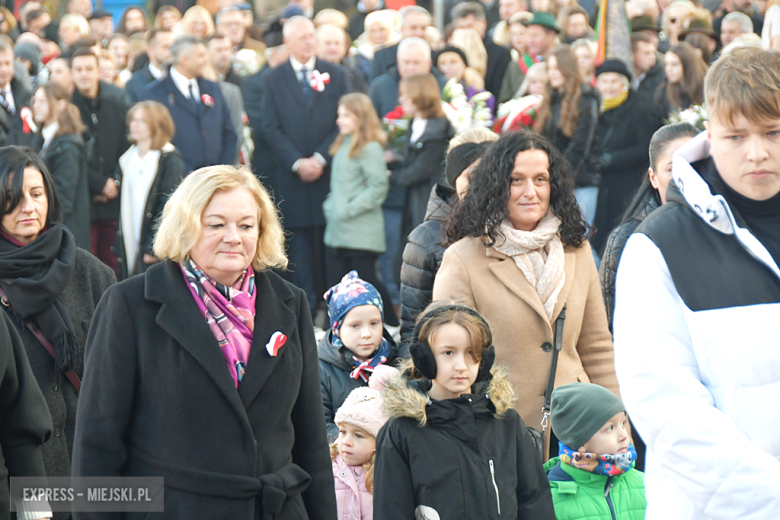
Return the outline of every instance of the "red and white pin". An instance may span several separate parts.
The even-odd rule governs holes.
[[[277,330],[271,337],[269,341],[266,346],[266,348],[270,356],[276,357],[280,348],[285,344],[287,340],[287,336],[281,332]]]

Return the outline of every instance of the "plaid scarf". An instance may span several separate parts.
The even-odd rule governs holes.
[[[201,311],[225,358],[231,375],[237,389],[245,372],[252,344],[255,313],[255,283],[254,274],[251,265],[231,288],[208,278],[193,261],[189,260],[180,265],[183,274],[197,305]]]

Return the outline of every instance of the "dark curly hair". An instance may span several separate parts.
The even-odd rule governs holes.
[[[503,136],[488,149],[476,169],[471,173],[469,187],[464,199],[457,204],[445,232],[447,246],[465,237],[484,237],[485,246],[492,246],[504,238],[499,229],[500,224],[509,217],[508,203],[510,196],[511,180],[517,154],[529,150],[540,150],[545,152],[549,159],[550,183],[551,187],[550,206],[555,215],[561,220],[559,235],[564,245],[582,246],[589,228],[583,217],[574,194],[575,185],[569,164],[557,149],[544,137],[526,130],[520,130]]]

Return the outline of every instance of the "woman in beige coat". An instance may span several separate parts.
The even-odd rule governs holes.
[[[433,299],[457,299],[472,306],[485,317],[492,329],[498,362],[508,365],[511,382],[518,396],[516,408],[528,426],[541,430],[542,409],[551,366],[554,323],[565,304],[566,309],[562,347],[558,360],[555,387],[579,381],[599,384],[618,394],[613,358],[613,349],[596,268],[586,234],[587,229],[573,193],[574,188],[568,164],[558,151],[544,138],[526,131],[504,135],[485,155],[480,165],[472,174],[474,179],[461,206],[457,210],[447,231],[447,238],[452,245],[446,251],[434,284]],[[545,449],[549,444],[549,434],[545,434]]]

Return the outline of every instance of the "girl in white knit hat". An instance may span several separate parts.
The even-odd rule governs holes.
[[[381,391],[387,381],[394,375],[400,374],[397,369],[382,364],[374,370],[368,386],[354,389],[336,413],[335,422],[339,430],[338,439],[330,446],[339,520],[373,520],[373,471],[377,434],[388,418],[383,409]]]

